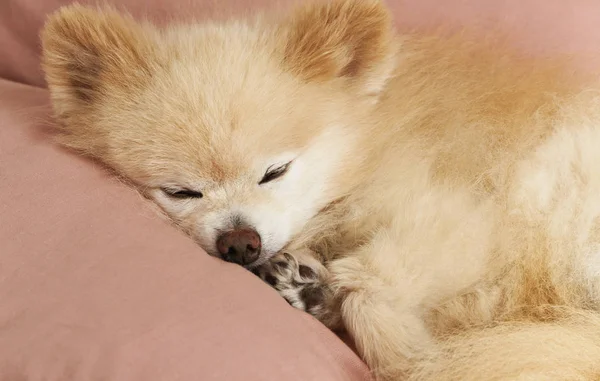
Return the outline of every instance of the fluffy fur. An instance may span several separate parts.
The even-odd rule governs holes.
[[[294,305],[312,313],[333,328],[341,324],[355,340],[358,350],[379,380],[598,380],[600,376],[600,114],[596,84],[572,79],[556,63],[527,59],[489,42],[479,42],[465,34],[446,37],[394,34],[387,9],[377,0],[341,0],[303,5],[285,17],[259,17],[216,24],[173,25],[163,30],[108,9],[90,9],[74,4],[51,15],[42,34],[44,65],[63,144],[102,161],[135,184],[213,256],[217,234],[242,222],[255,228],[263,238],[263,250],[255,268]],[[266,170],[291,162],[288,172],[274,182],[259,184]],[[202,192],[203,198],[175,199],[168,192],[184,189]]]

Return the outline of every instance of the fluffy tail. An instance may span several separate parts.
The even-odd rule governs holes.
[[[435,380],[440,381],[481,381],[518,380],[553,381],[600,380],[600,314],[583,311],[568,311],[568,316],[553,322],[506,323],[494,327],[477,330],[445,340],[435,355],[420,363],[408,379],[411,381]]]

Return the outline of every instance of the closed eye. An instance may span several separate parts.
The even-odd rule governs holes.
[[[188,189],[175,189],[163,188],[162,191],[167,195],[172,198],[177,199],[198,199],[203,197],[203,194],[201,192]]]
[[[262,185],[268,183],[277,179],[283,176],[288,170],[291,164],[291,162],[289,162],[285,164],[275,168],[269,167],[266,172],[265,174],[259,183],[259,185]]]

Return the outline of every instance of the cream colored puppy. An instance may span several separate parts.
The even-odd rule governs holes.
[[[376,0],[340,0],[303,5],[286,16],[158,28],[108,9],[91,9],[76,5],[63,8],[50,17],[43,32],[43,62],[63,143],[82,153],[99,159],[135,184],[210,254],[244,265],[274,286],[293,306],[306,310],[332,328],[345,328],[379,380],[600,380],[600,111],[597,92],[576,84],[551,63],[533,62],[495,46],[475,43],[467,37],[396,36],[386,7]]]

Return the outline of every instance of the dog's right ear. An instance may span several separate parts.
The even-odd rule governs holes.
[[[291,17],[280,26],[284,37],[284,62],[291,71],[308,81],[340,79],[355,86],[356,91],[371,95],[377,95],[386,84],[396,65],[395,58],[398,46],[395,41],[391,15],[381,0],[314,0],[292,12]]]
[[[56,116],[68,118],[97,102],[108,89],[113,93],[135,89],[150,77],[153,62],[148,58],[155,56],[150,52],[155,45],[149,40],[151,33],[129,16],[124,16],[109,8],[93,9],[76,4],[61,8],[49,17],[41,34],[42,50],[42,64],[51,93]]]

